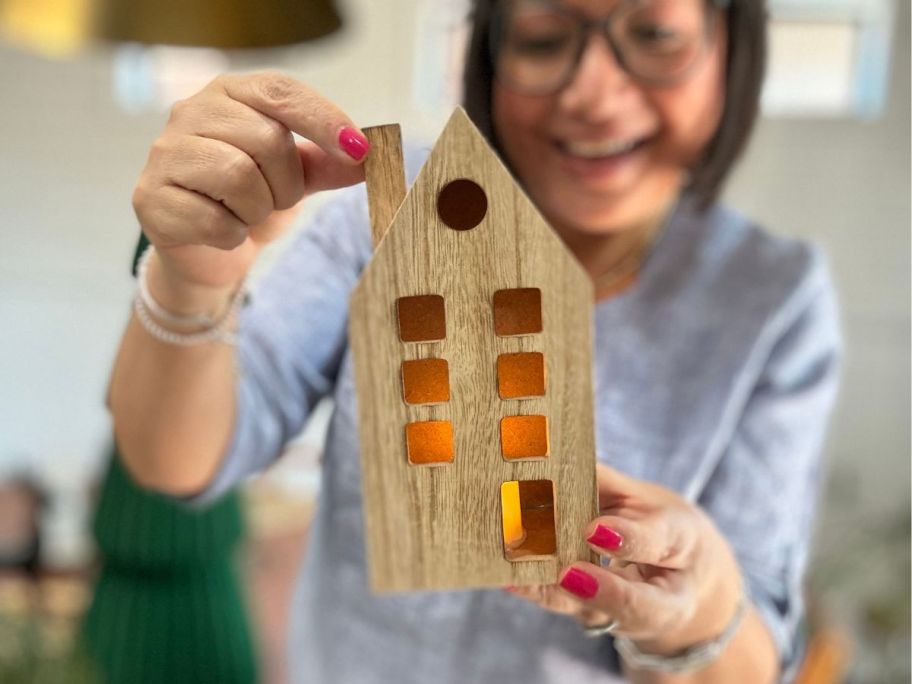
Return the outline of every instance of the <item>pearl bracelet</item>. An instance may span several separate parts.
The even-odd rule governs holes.
[[[154,250],[154,246],[149,246],[143,253],[138,263],[137,272],[138,295],[147,311],[158,320],[170,326],[197,328],[201,327],[212,328],[219,320],[207,314],[199,314],[179,315],[168,311],[157,302],[151,294],[148,284],[148,271],[150,258]]]
[[[227,310],[218,319],[206,314],[179,315],[168,311],[153,298],[148,287],[148,263],[153,247],[150,246],[142,255],[137,269],[138,291],[134,301],[134,310],[141,325],[152,337],[167,344],[179,346],[192,346],[215,342],[235,344],[234,322],[247,297],[247,292],[243,285],[235,293]],[[156,319],[177,326],[207,326],[202,330],[191,332],[178,332],[164,327]]]

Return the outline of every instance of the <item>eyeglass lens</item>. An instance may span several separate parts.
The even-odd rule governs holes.
[[[571,78],[588,39],[590,25],[598,24],[603,28],[623,67],[634,77],[651,82],[671,82],[685,74],[704,51],[710,35],[712,16],[705,0],[622,0],[603,22],[594,22],[556,3],[540,0],[515,0],[504,2],[497,48],[497,70],[499,78],[518,88],[536,92],[551,92],[564,86]]]

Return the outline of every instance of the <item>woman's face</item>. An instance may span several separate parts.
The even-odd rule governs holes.
[[[696,162],[718,126],[724,99],[725,21],[716,20],[708,52],[673,85],[651,86],[634,79],[620,67],[602,34],[591,33],[574,74],[563,88],[552,94],[527,94],[495,78],[492,95],[493,124],[504,154],[532,198],[558,231],[603,235],[642,225],[662,212],[685,183],[688,169]],[[605,16],[618,4],[617,0],[563,0],[561,4],[595,20]],[[682,0],[665,0],[670,8]]]

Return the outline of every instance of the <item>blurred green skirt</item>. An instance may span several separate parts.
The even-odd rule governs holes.
[[[82,636],[85,648],[104,682],[139,684],[158,682],[231,684],[256,681],[256,665],[248,618],[237,575],[236,552],[244,531],[238,494],[233,492],[205,510],[192,510],[166,497],[143,490],[131,481],[115,454],[105,478],[94,521],[94,532],[101,555],[101,566],[90,608],[83,624]]]

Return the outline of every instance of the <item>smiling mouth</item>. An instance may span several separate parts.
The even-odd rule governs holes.
[[[617,158],[630,153],[641,147],[648,142],[648,138],[638,138],[636,139],[608,139],[600,141],[583,141],[557,142],[557,146],[561,152],[569,156],[586,160],[601,160]]]

